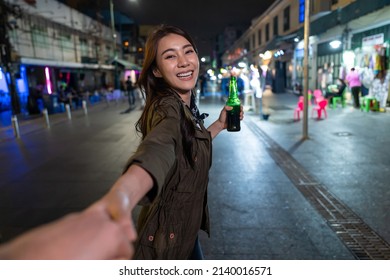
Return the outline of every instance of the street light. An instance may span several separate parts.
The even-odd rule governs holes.
[[[334,40],[330,42],[329,45],[334,49],[338,49],[341,45],[341,41],[339,40]]]

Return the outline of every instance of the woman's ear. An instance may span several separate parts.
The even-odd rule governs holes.
[[[162,74],[160,72],[158,68],[154,68],[153,72],[154,76],[158,78],[162,78]]]

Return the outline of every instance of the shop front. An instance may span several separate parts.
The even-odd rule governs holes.
[[[292,80],[293,92],[296,94],[302,94],[303,87],[304,83],[304,67],[305,69],[304,60],[304,53],[305,55],[304,46],[304,41],[302,40],[296,43],[296,45],[294,50],[292,68]],[[313,42],[314,40],[311,36],[309,41],[308,60],[308,73],[309,89],[315,87],[312,77],[311,72],[313,65]]]
[[[342,39],[336,38],[335,39],[320,43],[317,46],[317,77],[315,87],[324,91],[328,85],[336,83],[337,78],[345,79],[345,68],[343,65],[343,48],[341,40]]]
[[[24,113],[27,111],[28,99],[28,93],[27,78],[26,69],[24,66],[20,66],[14,74],[13,80],[11,78],[10,73],[6,72],[0,67],[0,111],[11,111],[13,108],[11,94],[9,86],[11,82],[14,83],[17,99],[18,97],[17,105],[17,109],[15,111]]]
[[[11,110],[11,99],[7,83],[7,78],[6,73],[2,70],[4,69],[0,68],[0,112],[5,111]]]
[[[362,95],[367,95],[370,87],[370,82],[375,75],[382,71],[386,71],[390,68],[389,62],[390,40],[390,25],[389,24],[370,29],[359,33],[353,34],[351,41],[351,50],[344,54],[346,63],[350,67],[357,67],[361,74],[362,82]]]
[[[363,69],[366,68],[370,69],[376,73],[380,71],[389,69],[389,55],[390,25],[383,26],[355,34],[352,36],[351,47],[352,50],[355,55],[355,60],[354,58],[355,65]]]
[[[61,100],[61,94],[76,94],[81,101],[87,92],[91,92],[105,88],[112,84],[113,78],[113,67],[110,65],[88,64],[45,60],[26,58],[21,58],[21,69],[26,69],[20,72],[24,82],[18,85],[19,92],[22,84],[25,88],[27,102],[25,107],[27,114],[39,114],[43,108],[47,108],[50,113],[62,112],[63,108],[59,104]]]

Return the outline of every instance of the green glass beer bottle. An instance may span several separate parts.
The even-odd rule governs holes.
[[[231,76],[229,86],[229,96],[226,105],[233,107],[233,109],[229,111],[227,111],[227,131],[231,131],[232,132],[236,131],[240,131],[240,113],[241,109],[240,107],[241,103],[239,98],[238,95],[237,83],[237,79],[235,76]]]

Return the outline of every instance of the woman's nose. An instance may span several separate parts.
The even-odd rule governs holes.
[[[186,57],[184,56],[179,56],[178,59],[178,67],[185,67],[189,65],[189,63]]]

